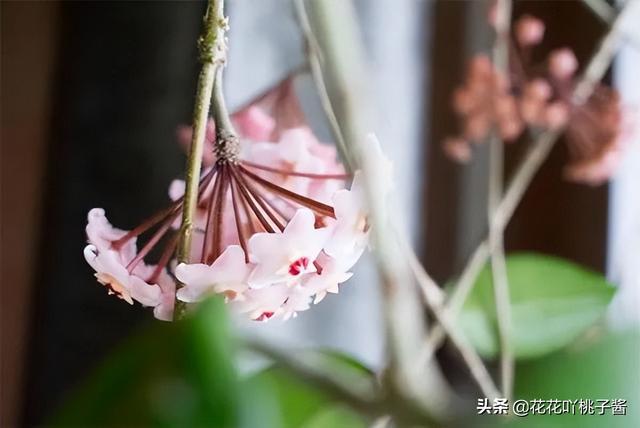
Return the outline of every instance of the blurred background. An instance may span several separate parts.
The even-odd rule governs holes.
[[[198,67],[196,45],[205,6],[203,2],[6,2],[1,3],[2,201],[2,380],[1,385],[2,426],[32,426],[42,424],[45,418],[103,357],[152,314],[108,297],[82,258],[87,211],[102,206],[113,223],[127,229],[166,204],[168,183],[183,172],[185,157],[175,140],[176,126],[189,122]],[[444,157],[440,142],[455,130],[456,122],[449,105],[452,90],[462,79],[465,62],[472,52],[487,51],[492,36],[486,24],[486,3],[481,1],[363,0],[356,2],[368,56],[373,99],[378,103],[377,133],[395,168],[397,211],[430,273],[441,283],[460,271],[469,255],[486,233],[486,153],[479,152],[470,167],[461,167]],[[621,326],[638,321],[640,230],[640,153],[635,143],[612,184],[593,188],[563,181],[562,166],[568,158],[564,144],[558,144],[530,188],[506,233],[506,250],[532,250],[560,256],[605,273],[624,289],[614,304],[612,322]],[[246,1],[228,0],[230,54],[225,83],[231,109],[245,103],[305,63],[304,43],[289,0]],[[369,261],[359,264],[354,278],[336,295],[292,321],[256,325],[237,321],[237,326],[286,344],[328,346],[351,353],[375,368],[383,365],[383,343],[378,286]],[[543,50],[570,45],[583,62],[607,27],[579,1],[516,1],[514,15],[535,14],[548,24]],[[635,74],[640,64],[638,50],[626,49],[608,79],[620,87],[628,104],[640,102]],[[311,122],[323,141],[331,138],[309,76],[296,78],[296,87]],[[515,144],[507,149],[507,176],[523,152]]]

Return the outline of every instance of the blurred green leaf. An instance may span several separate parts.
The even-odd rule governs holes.
[[[234,427],[239,426],[238,405],[239,387],[231,359],[233,345],[228,333],[224,305],[219,299],[212,299],[201,304],[196,313],[177,323],[163,323],[157,322],[125,341],[68,400],[53,418],[52,424],[60,426],[93,426],[125,427],[140,426],[173,427],[183,426]]]
[[[374,371],[363,363],[352,356],[332,349],[322,348],[314,351],[313,353],[319,356],[325,363],[328,368],[344,371],[348,370],[357,376],[361,377],[370,381],[374,381],[375,375]]]
[[[329,407],[317,413],[300,427],[305,428],[363,428],[367,426],[363,419],[345,407],[339,406],[332,406],[334,407]]]
[[[582,339],[571,346],[536,360],[521,362],[517,365],[515,384],[515,400],[525,400],[530,408],[521,410],[526,416],[512,415],[508,417],[483,414],[463,422],[460,426],[493,428],[497,426],[516,428],[624,428],[640,426],[640,393],[638,382],[640,378],[640,331],[635,331]],[[601,400],[613,400],[616,399],[626,400],[626,415],[613,415],[612,410],[605,408],[605,415],[599,415],[600,410],[594,406]],[[550,414],[546,409],[547,400],[565,401],[566,410],[556,408],[556,412],[564,414]],[[581,414],[580,405],[581,399],[585,403],[589,400],[593,401],[595,414]],[[530,405],[533,400],[546,402],[542,407],[546,414],[532,414]]]
[[[538,357],[562,348],[574,340],[603,315],[616,289],[601,275],[559,258],[537,254],[528,253],[507,256],[507,269],[512,307],[512,340],[515,356],[520,359]],[[466,335],[484,357],[495,357],[498,351],[497,325],[490,267],[486,266],[480,274],[459,318]]]
[[[260,372],[248,379],[245,385],[245,389],[268,391],[276,417],[279,428],[357,428],[366,426],[365,419],[354,411],[337,403],[332,397],[327,396],[324,392],[305,382],[296,378],[284,368],[275,365]],[[335,351],[327,350],[306,352],[300,357],[313,361],[316,366],[329,372],[334,376],[345,377],[354,382],[362,382],[374,388],[376,383],[374,373],[363,364],[352,357]]]
[[[640,332],[636,331],[602,337],[592,343],[582,343],[539,360],[526,362],[518,365],[516,381],[516,396],[525,399],[553,399],[577,401],[581,399],[602,400],[626,399],[627,415],[613,415],[609,409],[605,415],[587,415],[580,415],[579,404],[575,406],[575,415],[539,415],[520,418],[516,423],[517,427],[556,428],[624,428],[640,426],[640,392],[639,388],[640,370]]]
[[[334,427],[357,428],[365,426],[364,420],[356,413],[340,404],[315,387],[295,378],[283,368],[273,367],[243,381],[238,378],[232,362],[235,354],[233,343],[228,333],[224,304],[217,298],[202,303],[196,312],[183,321],[175,323],[155,323],[126,340],[69,398],[50,421],[52,426],[129,427],[228,427],[267,428],[308,427],[313,428]],[[312,359],[319,368],[341,377],[375,387],[374,372],[353,358],[334,351],[314,351],[305,353],[300,357]]]

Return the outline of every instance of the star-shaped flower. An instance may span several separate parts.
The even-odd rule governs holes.
[[[272,318],[281,312],[281,307],[288,297],[290,288],[286,283],[272,285],[267,287],[256,289],[248,289],[244,294],[244,300],[235,300],[230,302],[231,306],[239,313],[248,313],[250,319],[258,321],[266,321]]]
[[[330,231],[327,227],[318,229],[314,228],[315,216],[309,209],[298,209],[282,233],[257,233],[250,238],[248,243],[251,260],[257,265],[247,280],[252,288],[259,288],[281,282],[292,284],[298,281],[303,274],[317,271],[314,262],[325,243]]]
[[[137,275],[151,267],[139,265],[131,274],[121,262],[120,258],[117,252],[108,250],[101,251],[94,245],[87,245],[84,250],[84,256],[89,265],[96,271],[95,275],[99,282],[108,288],[109,294],[113,294],[131,304],[135,300],[146,306],[155,306],[159,304],[161,295],[160,287],[156,284],[150,284],[146,282]]]
[[[305,277],[302,284],[304,289],[311,295],[315,295],[314,304],[318,303],[324,299],[327,293],[338,293],[340,284],[350,279],[353,274],[347,271],[357,262],[364,249],[364,247],[350,259],[345,258],[341,259],[335,259],[323,253],[318,259],[319,262],[322,266],[322,271],[316,274],[310,274]]]
[[[360,253],[362,249],[366,246],[368,235],[367,211],[364,202],[363,191],[360,185],[361,178],[359,173],[356,173],[352,185],[351,190],[343,189],[335,192],[332,200],[336,219],[333,223],[333,229],[330,237],[324,247],[324,251],[330,256],[337,259],[350,258],[355,254]]]
[[[213,293],[223,293],[229,300],[240,299],[248,287],[246,283],[251,267],[245,260],[245,254],[241,247],[236,245],[230,245],[211,265],[203,264],[178,264],[175,273],[177,278],[185,285],[177,291],[178,299],[185,302],[196,302]]]

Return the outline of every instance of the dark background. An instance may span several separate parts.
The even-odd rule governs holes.
[[[2,302],[2,426],[37,425],[116,343],[151,313],[132,310],[97,287],[82,256],[86,215],[90,208],[103,206],[112,222],[128,229],[165,203],[168,183],[183,170],[184,157],[175,141],[175,126],[189,121],[197,71],[195,43],[205,5],[198,2],[122,2],[116,3],[2,2]],[[485,171],[476,167],[465,170],[444,158],[438,142],[456,129],[450,109],[446,108],[452,89],[460,80],[466,56],[463,30],[468,22],[469,1],[433,1],[435,21],[431,25],[435,41],[423,59],[431,66],[431,92],[424,95],[431,105],[429,122],[436,125],[425,133],[424,218],[422,234],[428,238],[423,258],[436,280],[444,280],[461,267],[469,252],[485,233],[485,209],[474,195],[484,192]],[[560,171],[567,157],[563,144],[558,144],[520,206],[506,236],[507,250],[526,249],[556,254],[603,271],[605,259],[607,187],[594,189],[563,182]],[[528,11],[542,17],[548,24],[547,48],[570,44],[583,61],[605,28],[576,1],[518,1],[514,14]],[[520,150],[516,145],[507,151],[508,173],[515,164]]]
[[[25,334],[20,360],[24,374],[12,387],[3,381],[4,398],[23,403],[22,411],[14,410],[14,418],[22,417],[24,425],[42,424],[44,416],[56,406],[67,389],[81,380],[95,363],[149,313],[131,310],[116,299],[105,299],[105,290],[96,286],[90,267],[83,260],[82,251],[86,241],[84,230],[88,209],[103,206],[114,224],[129,228],[167,202],[166,190],[171,180],[180,174],[185,158],[175,141],[176,126],[189,120],[197,73],[196,46],[204,5],[196,2],[160,2],[66,3],[2,3],[3,51],[3,149],[8,148],[7,166],[19,169],[13,173],[3,168],[3,212],[18,209],[24,198],[42,199],[29,227],[39,229],[38,243],[29,252],[26,266],[32,279],[32,292],[25,299],[19,319],[2,321],[21,323],[14,335]],[[40,113],[48,117],[40,123],[42,135],[35,153],[23,139],[25,128],[35,126],[31,120],[20,118],[20,124],[4,116],[5,110],[12,110],[34,79],[42,79],[42,72],[48,76]],[[24,194],[20,184],[21,177],[35,172],[42,178],[36,193]],[[3,235],[3,250],[11,251],[9,237]],[[36,155],[40,171],[32,171],[31,162]],[[33,59],[25,68],[24,56]],[[5,126],[15,134],[5,136]],[[3,295],[3,315],[8,309]],[[14,263],[3,258],[3,277],[6,263]],[[3,231],[13,227],[3,223]],[[3,291],[9,285],[3,278]],[[25,108],[35,110],[36,106],[30,104]]]

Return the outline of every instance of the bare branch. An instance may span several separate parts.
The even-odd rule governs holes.
[[[491,398],[495,398],[501,396],[483,362],[474,349],[467,341],[463,334],[456,328],[454,320],[448,312],[444,310],[442,303],[442,291],[435,282],[428,274],[412,250],[406,243],[402,243],[405,248],[403,248],[405,254],[423,293],[424,301],[436,318],[443,331],[449,335],[453,344],[457,348],[466,364],[469,368],[472,375],[486,397]]]

